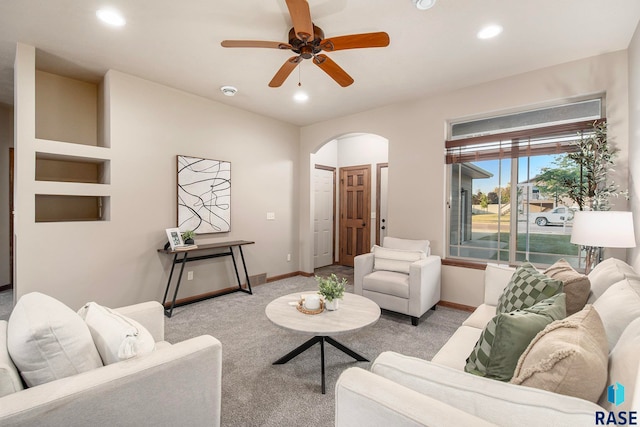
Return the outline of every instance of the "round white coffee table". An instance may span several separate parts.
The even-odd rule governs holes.
[[[322,393],[325,394],[325,369],[324,342],[328,343],[359,361],[369,361],[364,357],[330,337],[343,334],[355,332],[376,322],[380,316],[380,308],[376,303],[364,297],[346,292],[339,304],[339,309],[334,311],[325,311],[319,314],[305,314],[297,310],[296,306],[291,304],[300,300],[301,296],[317,293],[312,291],[286,295],[276,299],[267,305],[265,313],[269,320],[276,325],[293,332],[315,336],[276,361],[272,364],[284,364],[308,349],[316,343],[320,343],[321,357]]]

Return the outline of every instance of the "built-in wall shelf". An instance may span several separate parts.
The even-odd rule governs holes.
[[[35,164],[34,189],[36,223],[54,223],[88,221],[110,221],[111,181],[111,153],[108,134],[105,130],[106,117],[103,82],[101,78],[90,81],[50,72],[39,67],[36,52],[35,88]],[[46,60],[41,63],[46,67]]]
[[[35,194],[35,223],[48,222],[98,221],[109,220],[110,197],[106,196],[88,196],[66,195]]]
[[[81,183],[108,184],[110,176],[109,172],[110,160],[84,158],[73,156],[66,156],[48,153],[36,152],[36,160],[35,177],[36,181],[73,182]]]
[[[36,105],[35,123],[36,127],[35,132],[36,138],[67,142],[92,146],[107,146],[102,134],[102,100],[100,83],[89,82],[59,75],[36,69],[35,79]]]

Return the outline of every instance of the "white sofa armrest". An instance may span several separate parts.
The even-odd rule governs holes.
[[[372,364],[371,371],[374,373],[478,417],[502,426],[517,426],[530,425],[533,419],[536,425],[553,426],[582,425],[593,425],[595,418],[595,411],[603,411],[603,408],[591,402],[547,391],[498,381],[481,377],[448,367],[392,352],[383,352]]]
[[[438,400],[429,397],[360,368],[353,367],[346,370],[340,375],[335,388],[335,427],[365,426],[369,427],[442,426],[471,426],[478,427],[494,425],[458,409],[445,404]]]
[[[354,258],[354,293],[358,295],[362,295],[363,291],[363,280],[365,276],[373,272],[374,264],[374,253],[367,253],[359,255]]]
[[[0,398],[0,426],[36,426],[40,425],[71,426],[109,425],[120,426],[165,425],[198,425],[219,426],[221,402],[221,342],[213,337],[204,335],[172,345],[160,348],[151,353],[27,389]]]
[[[415,262],[410,265],[409,284],[409,315],[419,317],[428,310],[440,301],[441,293],[441,258],[435,255],[431,255],[424,259]]]
[[[159,302],[155,301],[146,302],[118,308],[115,311],[138,322],[149,331],[156,342],[164,341],[164,323],[165,319],[163,307]]]

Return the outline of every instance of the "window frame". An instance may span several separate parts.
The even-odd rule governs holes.
[[[453,192],[452,165],[456,163],[461,164],[475,161],[511,159],[509,183],[517,183],[511,186],[510,200],[517,200],[519,159],[540,155],[564,154],[577,151],[575,145],[568,141],[553,144],[527,145],[522,149],[521,142],[539,138],[564,135],[573,136],[572,140],[575,141],[575,136],[581,132],[590,132],[595,124],[606,122],[606,118],[598,118],[529,128],[483,135],[449,139],[445,141],[445,165],[446,197],[445,210],[446,214],[445,249],[443,256],[443,263],[448,265],[465,266],[477,268],[495,260],[451,255],[452,245],[452,226]],[[518,226],[517,221],[511,220],[509,228],[509,260],[500,259],[496,262],[512,265],[520,265],[523,261],[517,261],[517,236]],[[482,147],[484,143],[485,153],[473,152],[473,147]],[[467,149],[466,154],[460,154],[457,158],[455,150]],[[498,141],[497,148],[486,148],[487,144],[494,143]],[[530,232],[528,225],[526,231],[528,236]],[[461,229],[458,225],[458,236]],[[537,263],[542,266],[547,264]]]

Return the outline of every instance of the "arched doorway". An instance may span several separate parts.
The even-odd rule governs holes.
[[[310,199],[313,224],[313,264],[315,268],[333,264],[352,265],[353,257],[361,253],[369,252],[372,244],[379,242],[387,227],[388,221],[386,217],[381,218],[381,213],[386,213],[386,183],[388,163],[388,140],[378,135],[366,133],[349,133],[335,138],[322,144],[311,156],[311,179],[312,195]]]

